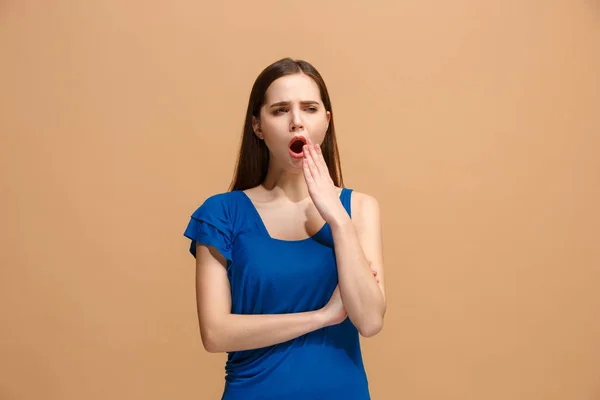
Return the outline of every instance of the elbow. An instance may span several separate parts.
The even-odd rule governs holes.
[[[209,353],[222,353],[222,352],[219,347],[218,344],[212,341],[202,339],[204,349]]]
[[[222,342],[218,339],[219,336],[214,334],[214,332],[209,332],[203,331],[205,332],[201,332],[201,338],[203,346],[206,351],[210,353],[224,353]]]
[[[378,334],[382,330],[383,326],[383,318],[379,316],[377,317],[365,322],[358,329],[361,336],[368,338],[372,337]]]

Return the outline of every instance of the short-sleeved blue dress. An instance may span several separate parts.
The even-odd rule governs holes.
[[[212,195],[193,213],[184,235],[191,240],[190,252],[195,256],[196,243],[214,247],[227,259],[227,274],[230,282],[232,303],[231,312],[235,314],[284,314],[318,310],[327,304],[338,282],[334,245],[330,227],[327,223],[315,235],[303,240],[282,240],[271,237],[249,197],[241,190]],[[258,349],[228,353],[223,400],[323,400],[327,399],[362,400],[370,399],[367,376],[364,367],[357,329],[348,318],[340,324],[320,329],[283,343]],[[343,188],[339,199],[350,216],[351,189]]]

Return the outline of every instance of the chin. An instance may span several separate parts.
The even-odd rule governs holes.
[[[270,167],[276,170],[283,170],[289,173],[303,173],[303,164],[302,162],[303,158],[295,158],[291,156],[288,152],[282,154],[278,154],[275,156],[271,152],[270,163]]]
[[[302,159],[298,159],[291,157],[287,154],[287,159],[284,165],[285,165],[284,169],[289,172],[296,173],[302,173],[303,171],[303,164]]]
[[[303,173],[303,169],[302,162],[301,160],[296,160],[293,159],[289,162],[289,166],[285,169],[289,172],[296,173]]]

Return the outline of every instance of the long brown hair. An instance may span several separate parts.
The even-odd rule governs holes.
[[[255,135],[252,124],[252,117],[260,119],[260,110],[264,103],[266,91],[273,81],[284,76],[299,73],[303,73],[311,77],[319,86],[321,98],[327,111],[331,111],[331,117],[322,146],[322,152],[331,177],[335,185],[339,187],[343,187],[343,181],[339,153],[336,139],[332,108],[327,88],[322,77],[315,67],[303,60],[294,60],[290,58],[283,58],[265,68],[259,75],[254,83],[251,91],[244,123],[240,150],[233,178],[229,190],[245,190],[262,184],[266,177],[269,165],[269,151],[263,140],[261,140]]]

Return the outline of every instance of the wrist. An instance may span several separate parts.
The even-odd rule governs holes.
[[[316,326],[316,329],[320,329],[326,327],[327,325],[328,320],[325,307],[321,308],[321,309],[314,311],[313,318],[314,322]]]
[[[332,231],[337,230],[344,230],[351,226],[352,222],[350,217],[343,207],[342,208],[342,212],[337,215],[329,221],[329,224],[332,230]]]

